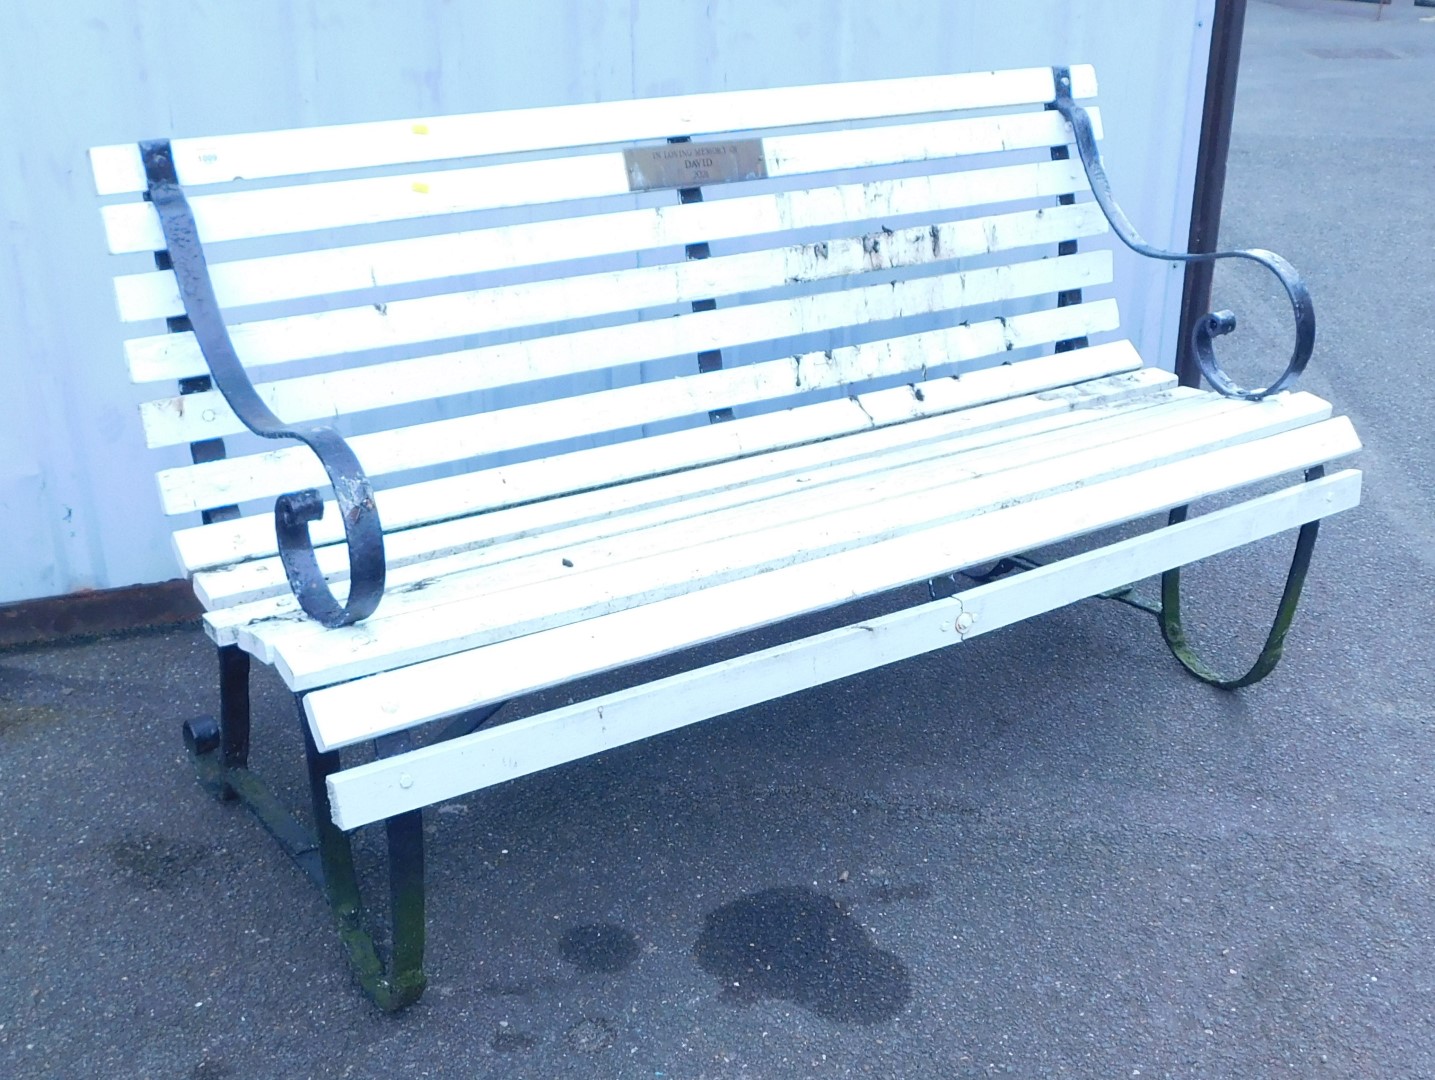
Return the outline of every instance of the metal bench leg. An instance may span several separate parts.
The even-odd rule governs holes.
[[[364,921],[364,913],[349,838],[333,824],[325,780],[340,767],[339,753],[318,753],[300,703],[300,724],[304,735],[315,830],[301,824],[248,767],[250,720],[249,697],[250,656],[235,646],[220,648],[221,718],[199,717],[184,723],[184,739],[202,784],[222,801],[241,801],[278,841],[283,849],[324,893],[330,905],[349,960],[363,990],[380,1008],[393,1013],[418,1000],[427,984],[423,969],[425,926],[423,831],[421,810],[398,815],[386,821],[391,912],[391,945],[387,970]]]
[[[230,770],[247,769],[250,739],[249,654],[235,646],[224,646],[217,649],[220,680],[220,717],[217,725],[212,717],[199,717],[184,724],[184,738],[205,787],[224,802],[242,797],[229,781]]]
[[[1293,558],[1275,618],[1260,654],[1250,669],[1238,676],[1225,675],[1208,666],[1195,652],[1184,631],[1181,620],[1180,597],[1180,568],[1162,574],[1161,603],[1158,619],[1163,637],[1174,656],[1190,673],[1205,682],[1223,689],[1232,690],[1251,685],[1261,680],[1273,670],[1283,654],[1284,644],[1297,608],[1318,534],[1319,519],[1303,525],[1299,531]],[[1177,507],[1170,512],[1169,523],[1176,524],[1186,519],[1187,507]],[[1324,467],[1318,467],[1306,471],[1305,478],[1308,482],[1324,476]]]
[[[324,882],[314,833],[298,822],[248,767],[250,736],[249,655],[234,645],[218,649],[221,705],[218,723],[212,716],[201,716],[183,723],[183,738],[202,785],[222,801],[241,801],[276,839],[284,850],[318,886]]]
[[[422,812],[418,809],[386,819],[391,910],[391,947],[387,971],[364,920],[363,906],[348,836],[333,824],[326,780],[341,768],[338,751],[319,753],[300,705],[300,719],[304,735],[312,804],[323,871],[324,888],[353,972],[367,995],[384,1011],[395,1012],[417,1001],[427,984],[422,965],[425,939],[424,866]]]

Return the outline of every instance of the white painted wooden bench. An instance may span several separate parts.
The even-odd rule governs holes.
[[[422,807],[547,767],[973,637],[1037,613],[1165,572],[1167,639],[1202,674],[1179,635],[1174,567],[1300,525],[1306,559],[1317,519],[1358,502],[1358,472],[1318,473],[1359,446],[1351,426],[1314,395],[1284,389],[1304,365],[1313,331],[1307,297],[1277,259],[1298,314],[1298,353],[1281,381],[1252,393],[1229,384],[1209,348],[1230,322],[1214,315],[1199,330],[1203,362],[1222,393],[1183,386],[1120,337],[1107,218],[1142,248],[1108,195],[1095,146],[1094,72],[1079,66],[740,92],[103,147],[91,152],[110,251],[129,257],[116,281],[132,379],[161,387],[141,411],[148,445],[168,449],[158,482],[180,562],[200,596],[221,661],[221,717],[186,725],[192,755],[215,791],[247,801],[327,890],[363,988],[387,1009],[415,1000],[423,986]],[[880,593],[896,596],[887,615],[481,730],[496,706],[563,683]],[[319,835],[310,845],[247,770],[249,656],[275,666],[300,701]],[[912,606],[903,587],[1175,508],[1169,526]],[[388,823],[394,931],[384,962],[365,931],[345,831],[381,820]],[[1186,521],[1184,504],[1306,469],[1291,485]],[[1305,570],[1299,559],[1292,588],[1263,663],[1274,662]],[[341,750],[375,743],[374,759],[341,769]],[[247,429],[311,444],[260,442]]]

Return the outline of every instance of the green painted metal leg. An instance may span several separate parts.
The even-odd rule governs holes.
[[[427,983],[422,964],[425,940],[425,909],[422,811],[415,810],[386,819],[391,907],[391,948],[387,970],[366,923],[349,837],[333,824],[326,779],[341,767],[338,752],[319,753],[301,709],[301,725],[304,731],[311,793],[326,894],[352,969],[365,993],[385,1012],[396,1012],[419,1000]]]
[[[363,991],[384,1011],[395,1012],[419,1000],[426,985],[423,964],[425,937],[424,855],[422,811],[412,811],[386,820],[392,929],[387,968],[368,930],[348,836],[333,825],[326,781],[340,766],[338,753],[319,754],[300,707],[315,825],[312,831],[294,817],[247,766],[249,739],[249,656],[233,646],[220,649],[221,707],[219,723],[207,716],[187,721],[182,731],[201,783],[219,799],[243,803],[326,895],[348,958]]]
[[[1163,637],[1174,656],[1190,673],[1205,682],[1223,689],[1232,690],[1254,684],[1269,674],[1281,659],[1286,638],[1294,618],[1309,567],[1319,528],[1319,520],[1306,523],[1299,531],[1295,551],[1276,615],[1260,654],[1250,669],[1238,676],[1225,675],[1208,666],[1195,652],[1182,627],[1180,601],[1180,568],[1162,574],[1161,603],[1158,619]],[[1176,524],[1186,519],[1186,507],[1178,507],[1170,512],[1169,523]],[[1324,475],[1323,466],[1306,471],[1305,478],[1308,483]]]

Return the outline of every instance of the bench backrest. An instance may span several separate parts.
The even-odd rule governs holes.
[[[173,141],[173,154],[237,351],[272,410],[287,422],[336,418],[375,483],[388,530],[752,452],[741,417],[1050,353],[1117,326],[1114,301],[1084,299],[1080,290],[1110,281],[1110,254],[1077,246],[1107,228],[1095,204],[1074,198],[1087,185],[1079,162],[1065,151],[1071,131],[1053,110],[1053,72],[1026,70],[690,96]],[[136,145],[91,151],[99,194],[125,197],[102,207],[112,253],[158,252],[158,268],[117,277],[120,317],[140,333],[124,346],[133,380],[181,387],[141,406],[150,446],[195,445],[195,461],[158,474],[167,514],[209,513],[175,533],[188,572],[274,553],[270,505],[276,495],[325,481],[308,450],[254,440],[205,377],[206,365],[184,316],[155,209],[138,197],[147,184]],[[822,410],[784,419],[791,442],[827,436]],[[1072,68],[1075,97],[1095,95],[1091,69]],[[332,512],[313,531],[320,540],[339,536]],[[565,456],[560,451],[603,443],[605,451]]]

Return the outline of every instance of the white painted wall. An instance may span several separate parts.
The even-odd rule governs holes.
[[[0,5],[0,481],[0,602],[166,579],[176,573],[153,482],[154,455],[143,450],[135,406],[142,394],[125,381],[103,243],[84,150],[95,144],[651,95],[1073,62],[1097,65],[1107,134],[1104,150],[1121,201],[1148,239],[1162,246],[1185,245],[1213,0],[898,0],[860,4],[835,0],[568,0],[65,0],[4,0]],[[1130,282],[1118,294],[1129,331],[1150,361],[1172,364],[1181,277],[1177,268],[1119,256],[1118,276]]]

